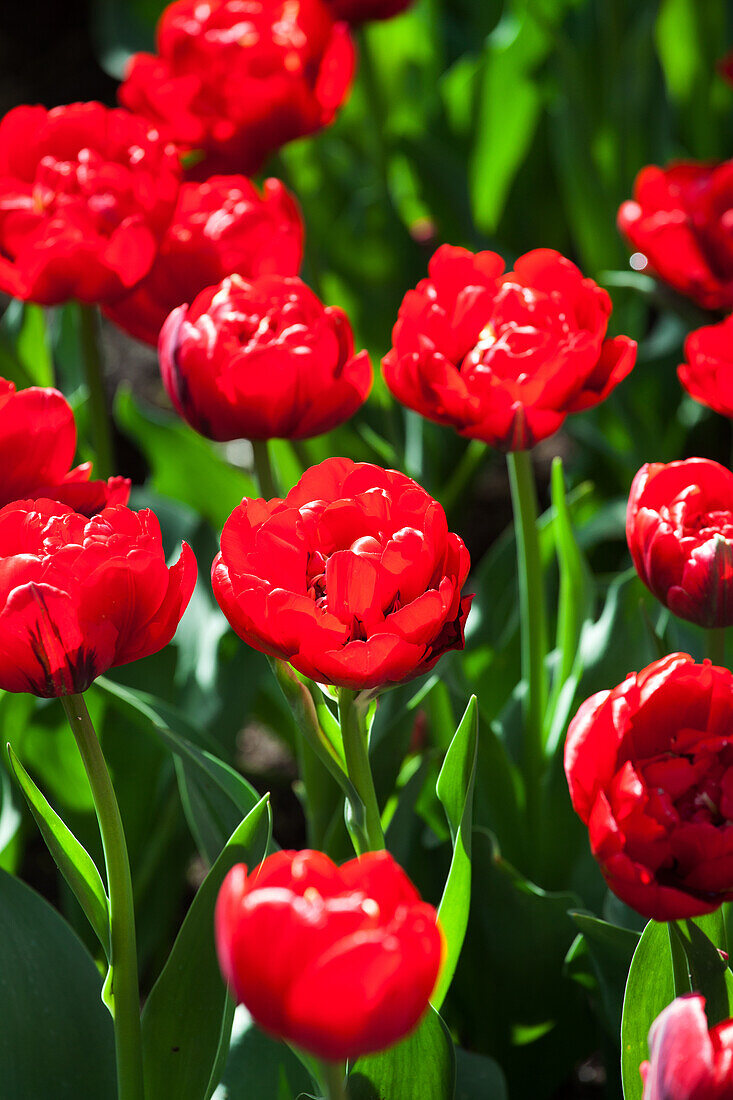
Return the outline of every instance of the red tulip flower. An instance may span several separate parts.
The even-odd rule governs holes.
[[[626,536],[634,564],[641,579],[660,601],[679,617],[708,628],[733,626],[733,472],[710,460],[693,458],[666,464],[658,463],[646,464],[638,472],[632,484],[627,511]]]
[[[640,913],[658,921],[687,918],[709,913],[733,898],[733,715],[733,673],[707,661],[700,665],[687,655],[677,653],[657,661],[609,691],[600,691],[584,702],[569,727],[565,749],[565,769],[574,808],[588,828],[591,849],[612,892]]]
[[[217,172],[256,173],[270,154],[291,140],[312,133],[332,122],[350,87],[355,63],[354,48],[345,23],[335,23],[324,0],[262,0],[245,6],[238,0],[177,0],[165,9],[157,27],[157,55],[137,54],[132,59],[119,95],[121,104],[153,122],[183,149],[204,152],[204,161],[194,169],[201,179]]]
[[[728,1019],[709,1029],[704,1009],[706,1000],[699,994],[693,993],[675,999],[655,1020],[649,1032],[650,1060],[641,1064],[640,1070],[644,1084],[643,1100],[729,1100],[733,1092],[733,1019]]]
[[[326,0],[334,19],[341,20],[357,25],[365,22],[390,19],[408,8],[415,0]]]
[[[689,333],[685,341],[684,349],[686,362],[678,367],[678,376],[682,385],[694,399],[724,416],[733,417],[733,316],[720,323],[700,328]]]
[[[51,305],[75,298],[87,303],[106,303],[125,293],[147,275],[174,208],[179,185],[180,167],[173,146],[165,145],[148,122],[95,102],[78,103],[48,111],[39,106],[21,106],[9,112],[0,123],[0,289],[16,297]]]
[[[421,900],[413,885],[387,852],[369,853],[338,868],[319,851],[280,852],[268,857],[250,876],[244,863],[233,867],[220,890],[215,916],[216,942],[221,969],[237,1000],[243,1003],[261,1027],[325,1060],[337,1061],[385,1049],[411,1032],[426,1011],[441,967],[442,941],[435,910]]]
[[[159,358],[163,381],[176,410],[199,432],[215,440],[287,438],[306,438],[326,432],[351,417],[367,398],[372,382],[372,368],[367,352],[354,353],[353,335],[346,314],[336,307],[326,308],[300,279],[266,275],[252,282],[234,276],[200,293],[190,308],[184,305],[173,311],[160,332]]]
[[[136,513],[123,506],[108,507],[91,519],[58,502],[43,499],[16,501],[0,510],[0,689],[51,697],[80,693],[109,668],[130,662],[161,650],[171,639],[193,592],[196,576],[196,558],[185,543],[178,563],[167,569],[157,517],[147,510]]]
[[[254,184],[244,176],[218,176],[200,184],[183,183],[173,219],[167,230],[151,272],[132,292],[105,309],[107,316],[131,335],[156,347],[161,327],[172,310],[184,303],[190,303],[202,291],[234,273],[251,280],[270,274],[297,275],[302,260],[304,228],[297,203],[279,180],[267,178],[260,193]]]
[[[634,199],[623,203],[618,212],[618,226],[630,245],[646,257],[650,270],[677,291],[707,309],[730,309],[733,305],[733,237],[731,233],[731,210],[733,206],[733,160],[721,163],[677,162],[664,169],[654,166],[644,167],[634,183]]]
[[[70,470],[76,449],[76,430],[73,413],[66,399],[56,389],[33,387],[16,392],[13,382],[0,378],[0,507],[22,498],[47,497],[67,503],[76,511],[90,516],[108,506],[128,503],[130,480],[114,476],[107,481],[90,481],[91,462]]]
[[[226,522],[212,575],[215,596],[235,632],[256,649],[281,658],[315,681],[358,690],[382,688],[428,672],[447,650],[463,647],[463,629],[472,598],[461,594],[470,566],[468,552],[459,536],[449,533],[443,507],[403,473],[333,457],[308,470],[284,500],[244,500]]]
[[[428,418],[454,428],[463,436],[480,439],[503,451],[527,450],[559,429],[568,414],[600,404],[633,367],[637,344],[625,336],[604,339],[612,306],[608,294],[557,252],[541,248],[518,258],[513,271],[505,274],[503,260],[493,252],[471,253],[464,249],[442,245],[429,263],[429,277],[405,295],[393,333],[393,347],[383,361],[384,378],[397,400]]]

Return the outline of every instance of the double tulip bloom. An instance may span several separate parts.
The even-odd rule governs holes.
[[[689,333],[684,344],[685,363],[678,367],[678,378],[691,397],[723,416],[733,417],[733,316],[720,323],[700,328]]]
[[[177,411],[200,433],[220,441],[236,439],[305,438],[324,433],[351,417],[367,398],[372,382],[372,368],[366,351],[355,354],[351,327],[343,310],[324,306],[300,279],[270,275],[249,282],[235,275],[200,293],[191,306],[181,306],[169,316],[160,334],[159,359],[164,384]]]
[[[395,684],[429,671],[446,651],[463,646],[463,629],[472,598],[461,594],[471,562],[461,538],[449,532],[443,507],[405,474],[334,457],[307,471],[284,500],[244,500],[226,522],[212,574],[215,597],[236,633],[256,649],[290,662],[296,669],[317,682],[360,690]]]
[[[443,949],[435,910],[421,900],[415,888],[387,852],[369,853],[338,868],[319,851],[281,852],[269,857],[250,874],[242,863],[231,869],[221,888],[215,914],[216,942],[221,968],[238,1001],[242,1002],[262,1028],[324,1059],[335,1062],[387,1048],[412,1030],[425,1012],[438,976]]]
[[[70,469],[76,450],[76,429],[72,409],[61,393],[51,388],[32,387],[18,392],[12,382],[0,378],[0,507],[20,499],[46,497],[65,502],[76,511],[90,516],[107,506],[128,503],[130,480],[114,476],[107,481],[90,481],[91,462]]]
[[[717,164],[678,161],[664,169],[648,165],[638,175],[634,185],[634,197],[620,206],[617,225],[632,247],[644,255],[652,272],[680,293],[692,299],[705,309],[730,309],[733,305],[733,240],[730,223],[733,204],[733,160]]]
[[[650,1059],[641,1065],[640,1070],[644,1083],[643,1100],[727,1100],[731,1095],[731,1082],[733,1078],[733,1019],[728,1019],[709,1029],[705,1013],[705,998],[695,993],[675,999],[655,1020],[649,1032]]]
[[[393,347],[383,361],[384,378],[397,399],[427,418],[455,428],[462,436],[479,439],[502,451],[526,450],[559,429],[567,415],[599,404],[634,366],[636,343],[627,337],[604,338],[612,306],[608,294],[557,252],[541,248],[519,258],[512,272],[505,273],[503,259],[493,252],[472,253],[459,247],[441,246],[430,261],[429,276],[405,296],[393,333]]]
[[[170,641],[192,593],[196,577],[196,563],[191,549],[184,544],[179,561],[169,569],[166,564],[158,521],[149,510],[136,513],[121,505],[109,507],[90,519],[56,500],[19,500],[0,509],[0,689],[51,697],[84,692],[96,677],[110,669],[156,652]]]
[[[245,176],[215,176],[202,183],[185,183],[181,186],[173,218],[163,237],[152,270],[133,291],[106,308],[105,313],[112,321],[137,339],[156,346],[162,325],[170,313],[182,303],[190,303],[204,289],[235,273],[250,280],[269,274],[296,275],[302,262],[304,229],[297,203],[281,182],[275,179],[266,179],[261,191]]]
[[[662,921],[692,917],[711,912],[733,896],[733,679],[731,671],[706,663],[699,665],[685,654],[672,654],[629,676],[620,686],[595,694],[582,705],[570,725],[565,748],[565,769],[573,806],[588,828],[591,849],[610,888],[625,902],[644,916]]]
[[[733,473],[714,461],[695,458],[666,464],[654,463],[643,466],[634,478],[628,503],[626,526],[627,540],[635,567],[641,579],[660,601],[678,616],[708,628],[733,626]]]
[[[177,0],[165,9],[157,27],[157,55],[135,54],[118,97],[124,106],[159,126],[162,132],[183,149],[203,154],[203,162],[194,169],[205,177],[215,172],[257,172],[269,154],[293,139],[310,134],[331,122],[349,91],[356,59],[347,24],[334,21],[325,0],[266,0],[245,6],[238,0]]]
[[[23,106],[10,111],[0,123],[0,289],[16,297],[46,304],[57,304],[73,298],[89,303],[107,303],[123,295],[148,273],[174,209],[179,186],[180,166],[173,147],[162,142],[156,130],[146,121],[119,110],[111,110],[98,103],[79,103],[47,111],[42,107]]]

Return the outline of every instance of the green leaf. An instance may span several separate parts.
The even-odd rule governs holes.
[[[143,451],[151,466],[151,484],[156,491],[187,504],[217,528],[221,528],[234,507],[246,496],[257,496],[252,479],[231,464],[217,446],[200,436],[178,418],[142,406],[128,390],[120,389],[115,400],[115,417],[121,428],[125,430]]]
[[[110,932],[108,900],[100,874],[94,862],[60,817],[53,809],[23,767],[8,743],[7,748],[10,765],[49,850],[58,867],[74,893],[109,959],[110,955]]]
[[[235,831],[198,891],[185,918],[165,966],[146,1003],[142,1016],[145,1087],[147,1100],[200,1100],[211,1095],[218,1082],[213,1078],[223,1050],[228,1049],[233,1010],[217,961],[213,932],[214,908],[221,885],[228,871],[237,863],[257,864],[264,856],[271,836],[270,796],[264,796]]]
[[[641,1100],[643,1088],[638,1066],[648,1057],[648,1031],[659,1013],[674,999],[675,994],[672,964],[667,925],[650,920],[643,933],[633,956],[625,990],[621,1031],[621,1064],[624,1100]]]
[[[455,1100],[508,1100],[507,1084],[502,1069],[494,1059],[458,1048],[456,1048],[457,1075]]]
[[[15,381],[17,385],[24,387],[30,385],[45,387],[54,385],[54,371],[46,331],[46,321],[44,309],[39,305],[14,299],[10,303],[0,322],[0,360],[3,366],[3,374]]]
[[[556,670],[551,701],[548,710],[547,718],[550,725],[562,688],[573,672],[578,677],[580,670],[580,652],[579,645],[583,624],[591,615],[593,604],[593,580],[577,541],[572,524],[566,494],[561,457],[556,457],[552,462],[551,485],[553,512],[553,528],[557,553],[560,582],[557,628],[557,647],[559,651],[559,663]]]
[[[101,999],[102,979],[89,954],[61,917],[38,895],[19,880],[0,871],[0,1081],[3,1100],[25,1100],[47,1098],[61,1100],[109,1100],[117,1094],[112,1021]]]
[[[412,1094],[422,1100],[453,1100],[455,1089],[455,1055],[453,1043],[442,1019],[431,1007],[422,1022],[412,1035],[384,1052],[358,1059],[350,1069],[347,1088],[348,1100],[379,1100],[404,1096],[405,1083],[409,1081]]]
[[[453,847],[453,857],[438,912],[440,924],[446,937],[447,951],[440,977],[432,998],[433,1007],[440,1010],[451,983],[458,961],[467,928],[471,893],[471,851],[473,794],[478,748],[478,706],[476,696],[472,696],[446,755],[436,786],[437,795],[444,808],[450,828]]]
[[[237,771],[214,755],[194,744],[177,730],[182,727],[188,729],[184,719],[172,708],[146,694],[135,691],[100,676],[95,683],[132,715],[148,730],[152,732],[174,753],[184,809],[193,835],[204,857],[211,863],[215,860],[235,826],[258,802],[259,794]],[[172,724],[177,727],[175,732],[170,728]]]
[[[305,1068],[288,1046],[263,1033],[254,1023],[243,1005],[239,1005],[236,1010],[228,1058],[220,1085],[214,1093],[213,1100],[254,1100],[258,1098],[280,1098],[279,1088],[284,1082],[285,1088],[281,1093],[288,1099],[313,1088],[314,1084]]]
[[[598,985],[604,1017],[613,1037],[617,1041],[620,1030],[625,986],[632,958],[640,937],[637,933],[604,921],[585,913],[571,911],[569,915],[583,936]]]
[[[686,960],[690,989],[703,995],[706,1001],[705,1009],[710,1027],[733,1015],[731,993],[733,977],[720,951],[727,953],[727,936],[723,915],[720,910],[707,916],[669,923],[670,937],[676,936],[683,949]]]

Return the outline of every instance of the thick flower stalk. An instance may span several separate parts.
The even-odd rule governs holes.
[[[39,106],[21,106],[9,112],[0,123],[0,289],[16,297],[44,304],[57,304],[73,298],[91,304],[109,302],[125,294],[149,272],[174,208],[179,187],[180,167],[174,148],[162,141],[156,129],[144,120],[92,101],[46,110]]]
[[[649,1032],[649,1060],[641,1064],[640,1070],[644,1083],[643,1100],[728,1100],[731,1094],[731,1083],[733,1072],[733,1019],[727,1019],[709,1029],[705,1013],[705,999],[697,993],[678,998],[657,1017]]]
[[[91,462],[70,469],[76,450],[76,428],[72,409],[61,393],[52,388],[32,387],[17,392],[13,383],[0,378],[0,508],[19,499],[45,497],[65,503],[75,511],[90,517],[108,506],[127,503],[130,487],[129,479],[114,476],[107,481],[91,481]]]
[[[429,671],[447,650],[463,647],[463,630],[471,599],[462,592],[469,568],[469,555],[460,537],[449,532],[443,508],[426,491],[402,473],[334,457],[308,470],[284,499],[243,501],[226,523],[211,575],[215,596],[234,630],[252,647],[285,660],[315,681],[360,691],[381,689]]]
[[[178,563],[167,568],[157,519],[149,510],[136,513],[121,505],[106,508],[91,519],[58,502],[43,499],[18,501],[0,509],[0,689],[28,693],[46,697],[82,694],[105,671],[156,652],[169,643],[191,596],[196,578],[196,563],[191,549],[184,543]]]
[[[157,28],[157,55],[137,54],[132,59],[118,97],[123,105],[152,122],[182,149],[203,153],[203,159],[192,170],[201,179],[218,172],[241,172],[249,175],[258,171],[268,156],[289,141],[316,131],[332,122],[349,91],[355,64],[354,49],[346,23],[335,22],[324,0],[268,0],[245,6],[238,0],[177,0],[164,10]]]
[[[672,654],[629,676],[613,690],[599,692],[584,702],[570,725],[565,746],[565,769],[574,809],[588,828],[591,849],[611,890],[639,913],[662,922],[707,914],[733,898],[733,771],[733,673],[707,661],[701,665],[685,654]]]
[[[667,464],[657,463],[647,464],[638,471],[632,484],[627,508],[626,535],[633,561],[640,578],[656,597],[676,615],[706,628],[721,628],[733,625],[733,472],[710,460],[693,458]]]
[[[200,293],[191,306],[182,305],[171,314],[160,333],[159,356],[163,381],[176,410],[199,432],[216,440],[288,438],[301,439],[327,432],[350,418],[366,400],[372,383],[372,369],[367,352],[355,352],[352,332],[346,313],[335,307],[325,307],[301,279],[267,275],[250,282],[235,275]]]
[[[447,245],[440,247],[430,261],[429,276],[405,295],[393,333],[393,347],[383,361],[384,378],[397,400],[429,419],[454,428],[463,436],[479,439],[502,451],[527,450],[559,429],[567,415],[598,405],[633,368],[637,344],[626,336],[605,339],[612,306],[608,294],[557,252],[540,248],[519,258],[511,272],[505,273],[503,258],[492,252],[474,253]]]
[[[215,176],[202,183],[185,183],[181,186],[173,218],[165,233],[151,271],[132,292],[104,309],[107,317],[137,339],[156,346],[162,325],[170,313],[183,303],[190,303],[207,287],[217,284],[230,275],[237,274],[246,279],[256,279],[264,275],[297,275],[302,260],[304,229],[299,209],[293,197],[278,179],[266,179],[260,190],[245,176]]]
[[[720,323],[700,328],[689,333],[685,341],[684,350],[685,362],[678,367],[678,377],[685,390],[697,401],[724,416],[733,417],[733,316]]]
[[[217,950],[222,971],[235,996],[263,1029],[331,1063],[384,1049],[411,1033],[426,1011],[438,977],[442,954],[442,939],[435,910],[421,899],[416,889],[388,852],[371,853],[338,867],[319,851],[283,852],[270,856],[250,874],[244,864],[235,865],[224,881],[217,902],[215,920]],[[273,950],[262,950],[267,942]]]
[[[646,166],[635,179],[633,199],[623,203],[618,212],[618,227],[632,248],[645,255],[649,271],[705,309],[730,309],[733,305],[733,245],[729,225],[729,214],[733,201],[733,160],[714,164],[680,160],[663,169],[656,166]]]

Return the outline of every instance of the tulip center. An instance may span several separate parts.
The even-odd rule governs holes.
[[[509,282],[504,285],[496,297],[491,317],[480,333],[477,342],[463,361],[461,370],[474,375],[489,371],[503,380],[521,384],[529,380],[544,362],[557,356],[571,338],[573,329],[561,302],[551,295]]]
[[[688,755],[665,754],[646,763],[641,771],[653,800],[652,810],[663,825],[678,822],[722,826],[733,820],[733,745],[725,745],[716,753],[704,750]]]

